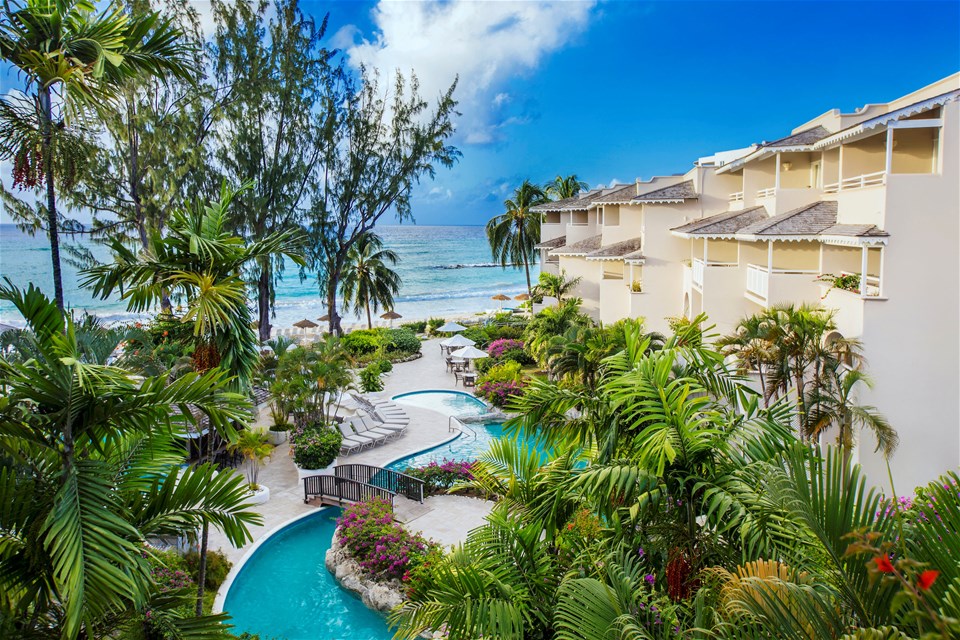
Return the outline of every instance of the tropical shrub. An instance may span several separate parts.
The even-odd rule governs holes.
[[[427,328],[427,321],[423,320],[419,321],[414,321],[400,324],[400,329],[406,329],[416,334],[422,334],[426,332]]]
[[[495,365],[488,370],[485,374],[478,379],[478,384],[484,382],[494,382],[515,381],[519,382],[522,378],[521,367],[519,363],[512,361],[506,361]]]
[[[428,335],[432,335],[436,333],[438,329],[446,323],[446,320],[443,318],[438,318],[432,317],[427,320],[426,328]]]
[[[384,373],[390,373],[393,369],[393,365],[390,361],[386,359],[382,359],[377,363],[381,372]]]
[[[505,408],[511,398],[522,396],[526,385],[519,381],[510,380],[506,381],[493,381],[477,382],[475,394],[484,399],[497,408]]]
[[[341,344],[346,351],[355,357],[373,353],[380,348],[383,343],[383,333],[378,329],[367,329],[363,330],[356,330],[346,334],[340,338]]]
[[[339,431],[320,424],[315,424],[304,427],[299,427],[293,431],[290,440],[295,464],[302,469],[322,469],[327,467],[335,460],[339,453],[343,437]]]
[[[337,539],[355,561],[375,579],[384,580],[403,580],[415,559],[424,557],[436,544],[426,540],[419,534],[411,534],[393,519],[392,505],[381,499],[375,498],[349,506],[338,520]]]
[[[421,349],[421,342],[414,332],[407,329],[399,328],[401,329],[388,329],[384,331],[383,338],[385,349],[388,353],[395,353],[412,354],[419,353]]]
[[[490,358],[499,358],[504,355],[506,351],[518,349],[522,350],[524,345],[522,341],[508,338],[500,338],[495,340],[494,340],[488,345],[486,350]]]
[[[204,583],[207,590],[214,594],[220,588],[232,568],[233,564],[221,550],[207,550],[207,563]],[[198,579],[200,555],[195,551],[190,551],[184,557],[184,564],[194,582]]]
[[[474,479],[471,469],[474,462],[450,460],[445,459],[441,462],[431,462],[426,465],[418,467],[408,467],[403,473],[422,480],[426,483],[424,489],[426,495],[432,495],[447,492],[456,482]]]
[[[502,356],[500,358],[501,361],[512,361],[525,366],[535,364],[534,358],[523,348],[514,348],[503,352]]]
[[[380,362],[375,362],[368,365],[361,370],[359,374],[361,387],[364,393],[372,393],[382,391],[384,387],[381,377],[382,372]]]
[[[195,583],[185,558],[175,551],[167,550],[152,549],[141,554],[147,559],[150,565],[153,581],[161,592],[172,591],[194,587]]]

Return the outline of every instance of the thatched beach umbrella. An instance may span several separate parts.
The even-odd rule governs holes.
[[[447,333],[455,333],[466,330],[467,327],[464,326],[452,321],[448,321],[443,325],[437,328],[436,332]]]
[[[530,299],[529,295],[525,293],[523,293],[513,297],[515,298],[512,299],[519,301],[525,301]]]
[[[497,294],[490,299],[499,301],[499,309],[502,310],[502,301],[508,301],[512,298],[503,294]]]
[[[306,335],[306,330],[309,328],[315,328],[319,326],[319,325],[312,321],[308,319],[304,318],[304,319],[294,323],[293,327],[294,326],[303,330],[303,334]]]
[[[330,318],[329,314],[325,314],[317,318],[318,321],[323,322],[327,322],[331,319]]]
[[[402,318],[402,316],[391,310],[383,314],[379,317],[383,319],[389,319],[391,328],[393,325],[393,320]]]

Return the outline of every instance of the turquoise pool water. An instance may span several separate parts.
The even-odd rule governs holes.
[[[467,393],[456,391],[420,391],[397,395],[392,398],[396,403],[433,410],[448,416],[473,415],[480,415],[486,412],[486,406],[484,402]]]
[[[389,640],[392,636],[383,617],[367,608],[360,600],[339,586],[323,563],[332,538],[339,509],[326,508],[289,526],[267,539],[246,562],[227,594],[223,609],[231,615],[235,633],[248,632],[260,635],[261,639],[310,640]]]

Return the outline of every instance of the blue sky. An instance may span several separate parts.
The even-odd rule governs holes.
[[[416,190],[412,208],[418,224],[481,224],[502,210],[502,202],[525,177],[541,183],[558,174],[576,173],[591,185],[686,171],[696,157],[786,135],[794,127],[833,107],[849,111],[866,103],[890,100],[960,70],[960,2],[636,2],[623,0],[600,2],[473,2],[458,0],[432,2],[301,1],[306,11],[319,17],[329,11],[328,44],[341,48],[350,63],[377,67],[384,71],[416,69],[425,95],[434,97],[459,74],[460,116],[454,142],[464,156],[452,170],[443,169]]]
[[[452,1],[426,6],[403,2],[397,12],[376,3],[312,3],[311,11],[331,11],[331,38],[352,57],[387,69],[412,63],[427,87],[446,86],[451,67],[460,64],[462,116],[455,142],[464,154],[459,164],[419,190],[413,210],[419,224],[481,224],[502,209],[502,200],[524,177],[543,182],[558,174],[575,173],[592,185],[686,171],[696,157],[786,135],[792,128],[834,107],[848,112],[866,103],[890,100],[960,70],[960,2],[678,2],[518,3],[464,2]]]

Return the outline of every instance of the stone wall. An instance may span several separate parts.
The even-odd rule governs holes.
[[[326,553],[325,562],[326,568],[331,572],[342,587],[358,595],[367,607],[380,612],[387,613],[405,600],[400,583],[396,581],[389,583],[379,583],[368,578],[358,564],[339,543],[336,530],[330,548]]]

